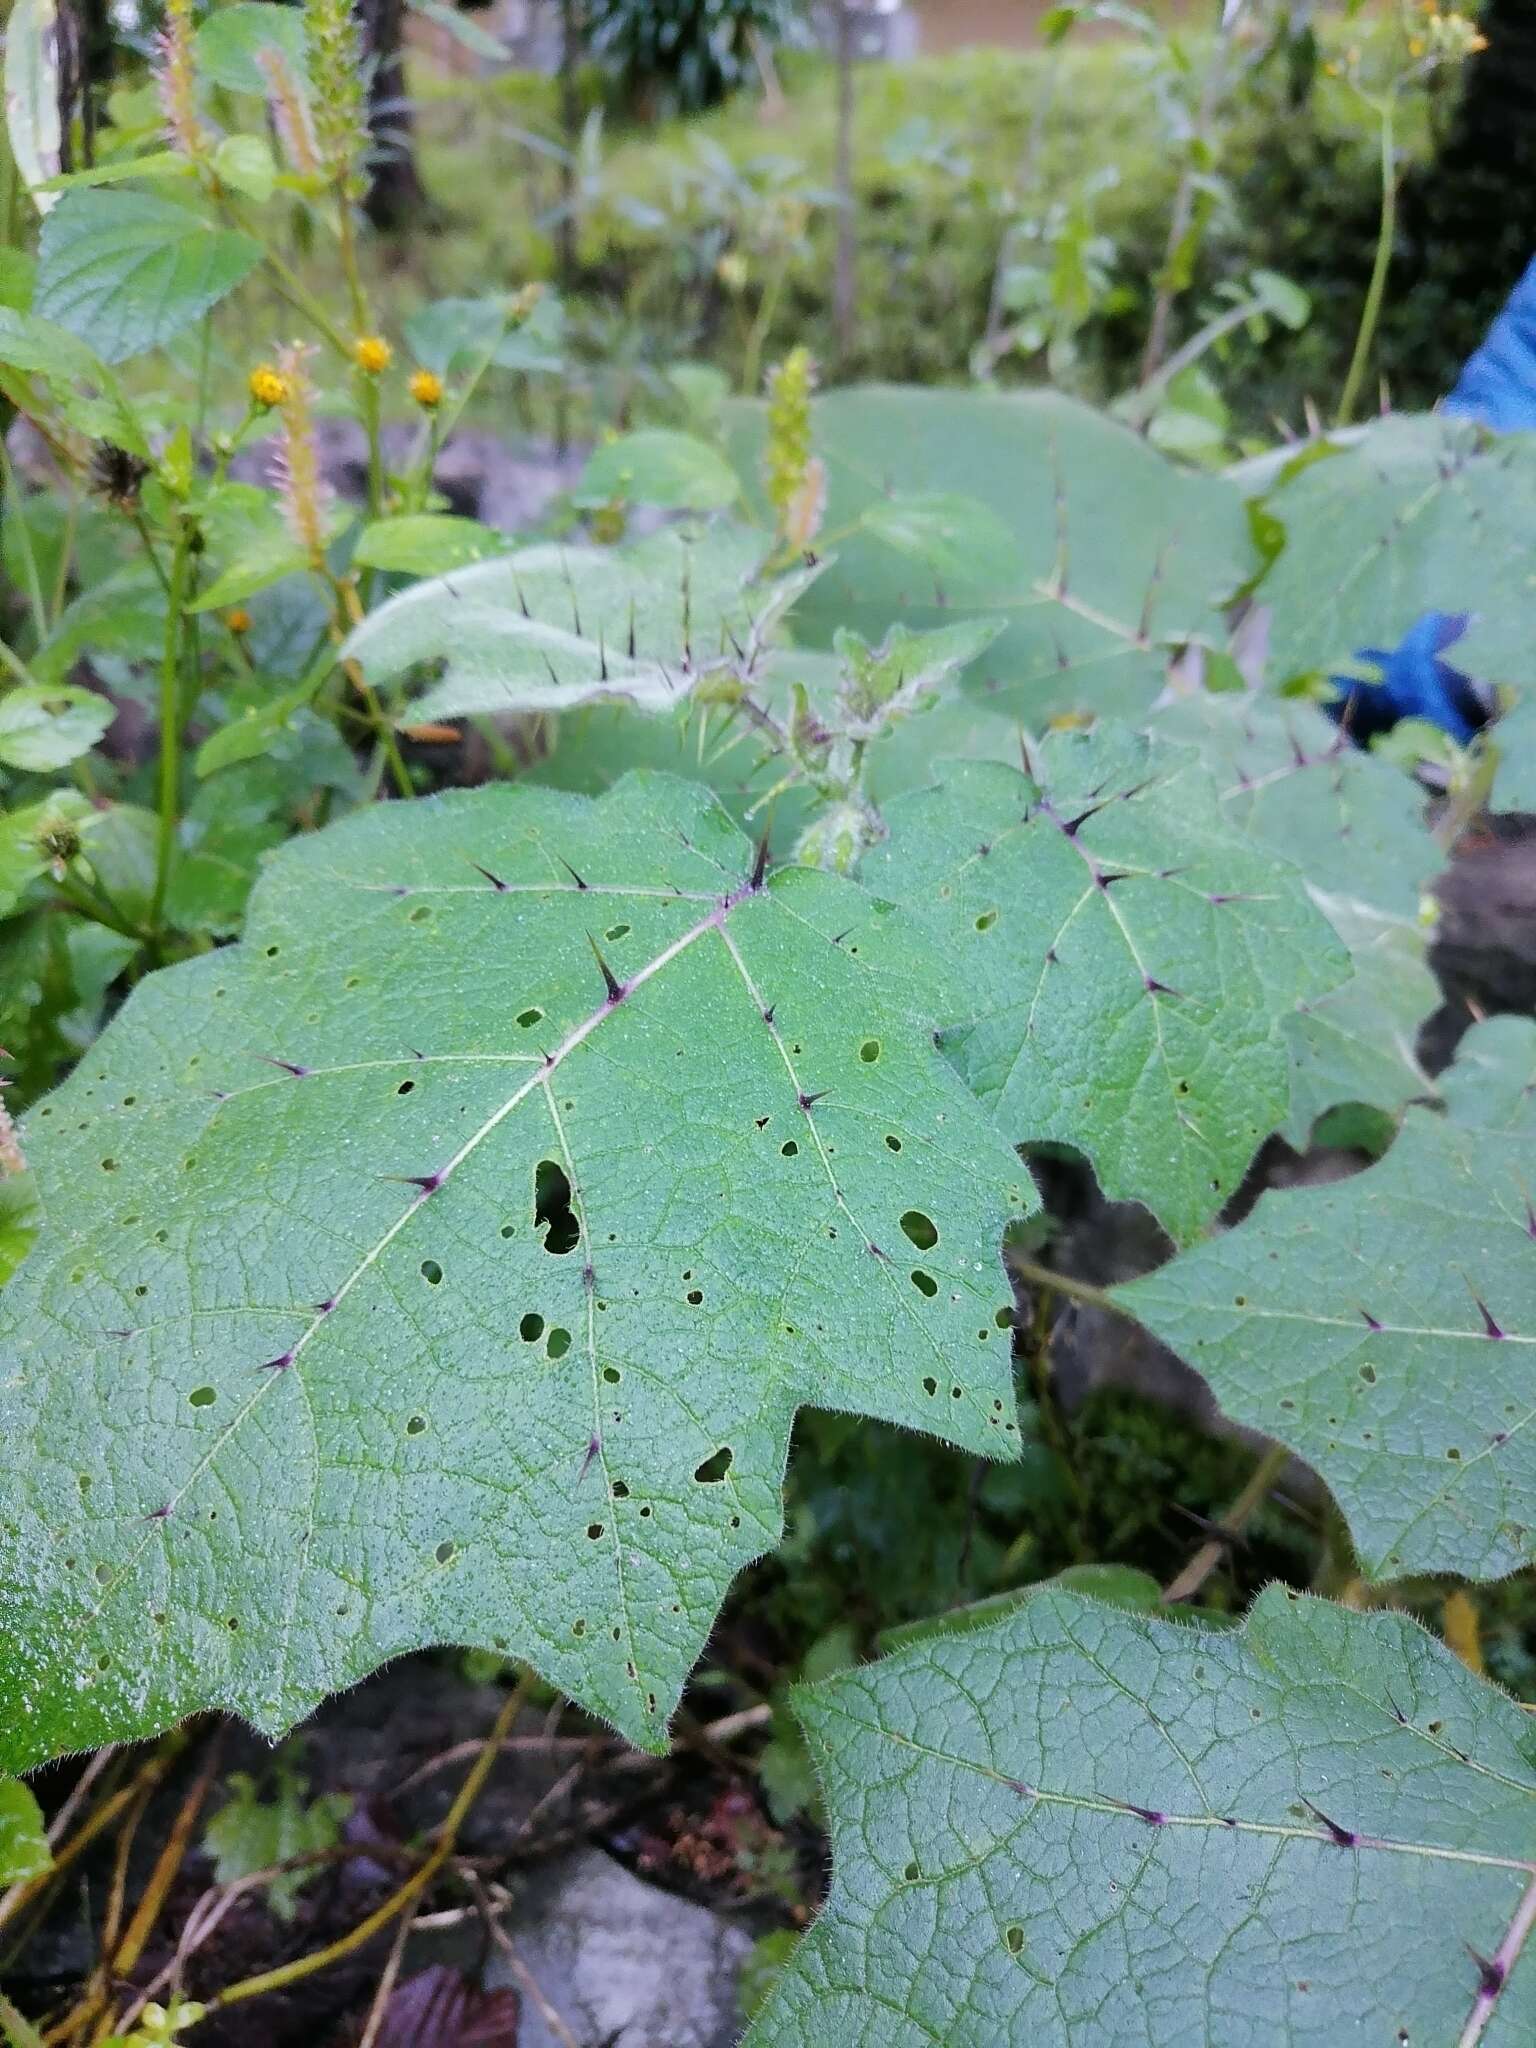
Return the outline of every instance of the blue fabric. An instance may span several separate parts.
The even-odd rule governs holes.
[[[1464,746],[1488,721],[1488,709],[1472,680],[1441,657],[1467,630],[1470,614],[1423,613],[1393,650],[1361,649],[1358,658],[1380,670],[1379,681],[1337,676],[1330,678],[1340,695],[1322,707],[1362,747],[1406,717],[1428,720]]]
[[[1467,361],[1443,408],[1449,414],[1475,419],[1496,432],[1536,431],[1536,260],[1532,261],[1494,322],[1482,344]]]

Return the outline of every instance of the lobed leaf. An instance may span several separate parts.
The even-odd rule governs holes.
[[[958,1006],[944,1020],[962,1026],[947,1043],[961,1071],[1015,1141],[1061,1141],[1087,1153],[1110,1197],[1143,1201],[1180,1243],[1195,1238],[1233,1193],[1259,1144],[1288,1114],[1291,1099],[1284,1027],[1299,997],[1320,995],[1343,977],[1348,963],[1295,871],[1253,847],[1222,817],[1213,785],[1194,751],[1102,724],[1093,731],[1050,735],[1033,759],[1037,781],[998,764],[950,764],[939,786],[895,799],[886,809],[891,838],[864,866],[870,884],[904,904],[947,945]]]
[[[1266,1193],[1245,1223],[1116,1291],[1116,1300],[1203,1375],[1226,1414],[1286,1444],[1320,1473],[1346,1516],[1365,1574],[1377,1580],[1422,1571],[1496,1578],[1536,1559],[1536,1442],[1528,1426],[1536,1412],[1536,1234],[1529,1164],[1536,1110],[1536,1025],[1475,1026],[1443,1087],[1450,1114],[1411,1109],[1392,1148],[1378,1164],[1340,1184]]]
[[[1238,1630],[1212,1632],[1045,1589],[996,1626],[926,1641],[796,1694],[831,1814],[835,1872],[829,1901],[746,2041],[758,2048],[1146,2048],[1146,2043],[1242,2043],[1244,2048],[1331,2048],[1350,2040],[1514,2048],[1536,2030],[1536,1962],[1520,1956],[1536,1896],[1536,1769],[1525,1715],[1402,1614],[1362,1615],[1271,1588]]]
[[[1013,394],[871,387],[835,393],[815,402],[813,441],[827,471],[826,533],[836,537],[837,560],[795,612],[808,637],[824,645],[838,626],[851,626],[876,642],[894,620],[923,629],[975,613],[1000,619],[1007,628],[968,680],[971,704],[1033,727],[1058,711],[1080,708],[1129,717],[1149,707],[1163,686],[1171,652],[1188,641],[1225,642],[1221,602],[1252,570],[1240,495],[1231,482],[1178,469],[1128,430],[1056,392]],[[725,413],[730,447],[750,491],[761,467],[766,412],[757,402],[736,401]],[[916,570],[907,555],[924,539],[922,525],[944,538],[954,528],[966,567]],[[1012,539],[1011,565],[1000,544],[999,524]]]
[[[394,1653],[444,1640],[515,1654],[638,1741],[654,1745],[734,1572],[777,1540],[789,1422],[807,1402],[925,1428],[982,1457],[1017,1452],[1001,1231],[1035,1201],[1026,1173],[932,1042],[930,949],[900,912],[841,879],[794,868],[759,876],[750,844],[704,791],[661,777],[630,777],[599,802],[507,785],[369,812],[285,846],[257,884],[243,943],[146,978],[68,1082],[23,1127],[48,1226],[0,1298],[0,1429],[20,1451],[0,1475],[0,1757],[10,1767],[224,1706],[275,1732]]]

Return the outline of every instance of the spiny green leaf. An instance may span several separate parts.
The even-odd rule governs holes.
[[[1454,663],[1489,682],[1536,683],[1536,651],[1525,623],[1535,582],[1528,539],[1536,518],[1536,438],[1526,435],[1491,437],[1475,423],[1438,416],[1395,416],[1370,424],[1350,446],[1308,465],[1269,496],[1266,507],[1286,527],[1286,545],[1259,587],[1259,600],[1272,608],[1270,659],[1273,680],[1344,670],[1362,647],[1391,648],[1427,609],[1474,614],[1470,630],[1451,655]]]
[[[42,231],[35,311],[89,342],[103,361],[113,365],[168,340],[203,315],[247,276],[261,258],[260,244],[240,233],[210,226],[194,209],[146,194],[109,190],[66,192],[47,217]]]
[[[1438,1004],[1437,986],[1427,967],[1428,930],[1419,917],[1424,891],[1445,857],[1424,822],[1424,798],[1407,774],[1351,744],[1310,704],[1201,693],[1160,712],[1156,729],[1196,742],[1214,771],[1226,815],[1261,845],[1301,867],[1314,899],[1354,962],[1351,977],[1324,993],[1303,995],[1285,1033],[1292,1052],[1292,1105],[1282,1131],[1299,1146],[1323,1111],[1346,1102],[1363,1102],[1395,1116],[1407,1102],[1430,1091],[1414,1052],[1419,1029]]]
[[[676,510],[714,511],[730,506],[739,496],[739,486],[730,465],[712,446],[692,435],[672,429],[650,428],[622,435],[596,449],[585,466],[579,488],[582,498],[599,501],[615,499]]]
[[[1203,1375],[1226,1413],[1291,1447],[1324,1477],[1349,1522],[1364,1571],[1375,1579],[1422,1571],[1498,1577],[1536,1559],[1536,1443],[1529,1426],[1536,1409],[1536,1237],[1530,1164],[1536,1093],[1508,1082],[1509,1061],[1523,1044],[1528,1084],[1536,1029],[1522,1020],[1521,1032],[1501,1032],[1493,1063],[1477,1026],[1445,1085],[1451,1116],[1414,1109],[1382,1161],[1341,1184],[1267,1193],[1244,1224],[1115,1292],[1121,1304]]]
[[[891,838],[864,866],[869,884],[904,904],[944,940],[953,963],[952,1057],[1014,1141],[1062,1141],[1086,1152],[1111,1197],[1143,1201],[1180,1243],[1195,1237],[1235,1190],[1259,1143],[1289,1112],[1288,1058],[1282,1028],[1299,996],[1320,994],[1341,979],[1348,965],[1297,873],[1251,847],[1222,817],[1211,781],[1195,752],[1102,724],[1092,732],[1051,735],[1033,758],[1038,784],[999,764],[952,764],[939,787],[895,799],[886,810]]]
[[[482,713],[572,709],[594,700],[621,699],[651,713],[673,709],[712,671],[753,668],[773,623],[809,580],[809,571],[758,584],[763,538],[739,529],[715,528],[697,535],[670,528],[628,548],[606,549],[544,544],[415,585],[380,606],[350,637],[342,653],[359,661],[374,683],[394,683],[422,662],[443,661],[444,675],[400,714],[404,723]]]
[[[508,785],[370,812],[286,846],[258,884],[244,942],[145,979],[73,1076],[24,1126],[48,1227],[0,1299],[0,1429],[20,1451],[0,1473],[0,1575],[11,1608],[0,1654],[0,1756],[9,1764],[162,1726],[216,1703],[276,1731],[389,1656],[427,1642],[466,1642],[520,1657],[637,1740],[654,1745],[735,1570],[778,1540],[782,1472],[793,1411],[808,1402],[926,1428],[983,1457],[1017,1452],[1000,1233],[1035,1200],[1026,1173],[932,1042],[930,947],[899,912],[843,880],[789,867],[759,881],[753,847],[705,792],[665,778],[630,777],[599,803]]]
[[[1523,1713],[1401,1614],[1358,1615],[1274,1588],[1259,1599],[1242,1629],[1213,1633],[1046,1590],[994,1628],[931,1640],[796,1695],[831,1811],[835,1872],[830,1900],[748,2037],[748,2048],[1142,2048],[1178,2043],[1254,2048],[1338,2048],[1346,2041],[1514,2046],[1536,2032],[1536,1963],[1519,1953],[1536,1877],[1536,1777]],[[1502,1991],[1479,1958],[1501,1963]]]
[[[1010,394],[873,387],[831,394],[815,404],[813,441],[827,468],[826,533],[836,537],[837,560],[796,611],[808,637],[826,643],[838,625],[851,625],[875,642],[897,618],[914,627],[941,625],[975,612],[999,617],[1007,629],[969,678],[973,703],[1034,727],[1054,712],[1081,707],[1128,716],[1149,706],[1164,683],[1170,651],[1188,640],[1226,640],[1219,602],[1251,572],[1249,544],[1235,485],[1177,469],[1129,431],[1057,393]],[[911,492],[959,496],[989,512],[1014,538],[1014,564],[1007,574],[995,540],[976,552],[974,569],[957,580],[921,570],[867,528],[890,527]],[[738,401],[726,410],[729,443],[751,495],[761,470],[765,413],[760,403]]]
[[[1345,1103],[1366,1104],[1394,1117],[1409,1101],[1432,1095],[1433,1087],[1418,1061],[1416,1047],[1421,1027],[1440,1005],[1440,990],[1427,964],[1427,933],[1419,923],[1387,917],[1347,899],[1332,899],[1314,890],[1313,897],[1349,954],[1354,972],[1335,988],[1301,999],[1283,1028],[1291,1051],[1291,1107],[1281,1132],[1295,1147],[1302,1148],[1323,1112]]]

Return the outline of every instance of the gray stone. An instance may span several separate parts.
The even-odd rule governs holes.
[[[533,1869],[507,1926],[519,1958],[581,2048],[732,2048],[743,2030],[735,1993],[738,1974],[751,1944],[750,1935],[707,1910],[638,1879],[601,1850],[585,1849]],[[565,2048],[526,1992],[519,2048]],[[484,1976],[487,1989],[518,1982],[504,1955],[493,1951]]]

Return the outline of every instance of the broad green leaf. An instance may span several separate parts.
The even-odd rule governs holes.
[[[831,1897],[747,2039],[747,2048],[1229,2048],[1332,2048],[1353,2041],[1513,2048],[1536,2033],[1536,1967],[1525,1957],[1497,1995],[1484,1991],[1478,1958],[1516,1959],[1536,1873],[1536,1777],[1526,1716],[1402,1614],[1359,1615],[1275,1588],[1261,1596],[1241,1630],[1209,1632],[1046,1590],[992,1629],[927,1641],[796,1695],[826,1793],[834,1843]]]
[[[138,180],[167,178],[186,179],[195,175],[193,165],[176,151],[163,149],[136,156],[123,157],[92,165],[79,171],[59,174],[49,180],[43,190],[56,193],[78,188],[90,188]]]
[[[195,63],[200,74],[212,84],[264,99],[270,86],[259,60],[262,50],[274,49],[285,59],[290,74],[301,90],[305,89],[307,46],[303,14],[290,7],[265,0],[233,0],[216,8],[199,25],[194,36]]]
[[[352,557],[355,565],[423,577],[440,575],[508,552],[507,537],[473,519],[440,514],[404,514],[376,521],[363,528]]]
[[[143,661],[157,659],[164,645],[165,589],[148,564],[141,561],[115,572],[85,590],[68,605],[55,624],[52,635],[30,660],[30,670],[41,683],[62,686],[82,653],[108,653]]]
[[[266,519],[204,589],[189,609],[201,613],[235,606],[291,576],[303,573],[308,567],[307,553],[296,544],[277,517]]]
[[[1525,624],[1536,575],[1530,563],[1529,535],[1536,522],[1536,436],[1490,436],[1474,423],[1437,416],[1396,416],[1369,425],[1348,447],[1310,464],[1266,498],[1267,510],[1284,525],[1287,543],[1259,587],[1259,601],[1271,607],[1270,665],[1273,681],[1347,669],[1360,648],[1390,648],[1429,609],[1473,613],[1469,631],[1450,656],[1456,665],[1491,683],[1536,683],[1536,648]]]
[[[593,700],[622,699],[648,712],[671,710],[713,671],[751,669],[777,616],[807,584],[808,571],[761,583],[754,579],[763,549],[760,535],[717,527],[697,536],[670,528],[630,547],[611,549],[542,544],[405,589],[380,607],[349,637],[342,654],[359,661],[372,682],[390,684],[424,662],[443,661],[443,676],[399,714],[406,723],[481,713],[571,709]]]
[[[1291,1053],[1291,1108],[1280,1131],[1295,1147],[1303,1149],[1316,1121],[1327,1110],[1345,1103],[1366,1104],[1394,1116],[1409,1102],[1435,1092],[1419,1062],[1416,1047],[1421,1028],[1442,1002],[1439,987],[1427,964],[1428,930],[1418,922],[1388,917],[1348,899],[1333,899],[1315,890],[1312,897],[1348,951],[1354,971],[1335,988],[1302,999],[1283,1027]]]
[[[977,585],[985,595],[1016,583],[1024,572],[1023,553],[1016,533],[987,504],[959,493],[904,492],[875,498],[862,514],[861,529],[889,546],[922,563],[948,588],[963,593]]]
[[[87,344],[61,326],[31,313],[0,306],[0,365],[44,378],[58,408],[71,425],[94,438],[109,440],[131,452],[147,458],[149,449],[145,433],[115,376]],[[84,393],[75,388],[82,384],[90,388]]]
[[[66,193],[44,221],[35,304],[36,312],[89,342],[103,361],[113,365],[166,341],[197,320],[245,278],[261,257],[260,245],[241,233],[212,226],[191,208],[143,193],[94,190]]]
[[[16,1883],[37,1875],[51,1867],[52,1860],[41,1814],[34,1796],[25,1785],[12,1778],[0,1777],[0,1886]]]
[[[1349,744],[1323,715],[1309,704],[1201,693],[1159,713],[1157,729],[1197,743],[1215,774],[1227,817],[1274,854],[1301,867],[1314,899],[1354,962],[1350,978],[1324,993],[1303,995],[1285,1029],[1292,1056],[1292,1106],[1282,1129],[1291,1142],[1302,1145],[1321,1113],[1344,1102],[1366,1103],[1394,1117],[1407,1102],[1430,1091],[1414,1052],[1419,1028],[1438,1005],[1438,990],[1427,966],[1428,929],[1420,918],[1426,888],[1445,857],[1424,822],[1424,796],[1401,770]]]
[[[1520,701],[1494,724],[1487,738],[1498,755],[1492,801],[1493,808],[1499,811],[1536,812],[1536,688],[1524,693]]]
[[[106,731],[115,714],[111,702],[91,690],[69,686],[23,686],[0,697],[0,764],[30,772],[45,772],[65,766],[93,747]]]
[[[1064,709],[1138,716],[1162,690],[1171,651],[1189,641],[1225,642],[1221,601],[1251,573],[1250,545],[1236,486],[1176,468],[1125,428],[1055,393],[1011,394],[873,387],[831,394],[814,405],[813,440],[827,468],[828,497],[824,531],[836,538],[837,559],[795,613],[808,638],[825,645],[838,625],[850,625],[875,642],[896,618],[916,628],[945,624],[973,612],[1001,617],[1008,628],[967,680],[971,704],[1032,727]],[[995,580],[968,576],[962,584],[924,572],[865,530],[842,537],[884,499],[903,503],[914,492],[978,501],[1015,538],[1015,566],[1005,576],[990,547],[982,556]],[[750,496],[759,491],[766,413],[758,401],[736,401],[726,409],[728,440]]]
[[[213,1857],[215,1881],[225,1885],[315,1851],[332,1848],[341,1840],[341,1824],[351,1810],[352,1800],[345,1794],[329,1793],[308,1800],[305,1780],[280,1760],[275,1771],[271,1798],[263,1799],[256,1781],[246,1772],[233,1772],[228,1779],[229,1801],[209,1820],[203,1844]],[[300,1893],[323,1869],[314,1864],[277,1875],[265,1888],[265,1896],[276,1918],[286,1923],[293,1919]]]
[[[193,764],[199,780],[215,775],[219,770],[263,756],[281,742],[283,736],[304,723],[300,717],[317,693],[330,667],[324,660],[289,690],[243,703],[229,723],[219,728],[199,747]]]
[[[1289,1446],[1320,1473],[1346,1515],[1364,1571],[1374,1579],[1437,1571],[1475,1578],[1498,1577],[1536,1559],[1536,1449],[1528,1426],[1536,1409],[1530,1359],[1536,1340],[1536,1231],[1532,1227],[1530,1164],[1536,1093],[1493,1085],[1467,1066],[1488,1026],[1478,1026],[1446,1084],[1451,1116],[1413,1108],[1382,1161],[1340,1184],[1267,1193],[1244,1224],[1115,1292],[1121,1304],[1203,1375],[1226,1413]],[[1525,1024],[1526,1050],[1536,1041],[1536,1027]]]
[[[1417,916],[1427,885],[1446,859],[1425,824],[1424,795],[1403,771],[1348,743],[1322,713],[1308,703],[1204,692],[1179,700],[1157,715],[1156,730],[1199,746],[1218,782],[1222,804],[1231,820],[1262,845],[1301,868],[1311,885],[1330,896],[1348,899],[1383,914],[1408,919]]]
[[[1212,782],[1194,752],[1102,724],[1091,733],[1052,734],[1034,757],[1037,782],[999,764],[951,764],[937,787],[895,799],[886,810],[890,841],[864,864],[867,884],[906,906],[944,941],[953,964],[950,1054],[1012,1140],[1065,1142],[1087,1153],[1110,1197],[1143,1201],[1179,1243],[1195,1237],[1231,1196],[1259,1144],[1288,1114],[1290,1095],[1285,1023],[1299,996],[1320,994],[1341,979],[1348,964],[1297,872],[1249,845],[1222,816]]]
[[[730,506],[739,497],[739,485],[731,467],[713,447],[691,435],[676,430],[656,428],[630,432],[596,448],[586,465],[579,484],[579,496],[590,501],[620,500],[675,510],[712,511]]]
[[[492,356],[506,332],[509,316],[508,300],[451,298],[434,301],[412,313],[404,323],[405,338],[418,362],[442,377],[466,369],[483,358]]]
[[[5,24],[4,95],[10,156],[23,185],[28,189],[40,214],[46,214],[55,203],[54,197],[39,190],[59,169],[62,136],[57,48],[57,0],[13,0]]]
[[[0,1471],[0,1578],[12,1595],[0,1665],[0,1759],[5,1766],[170,1724],[215,1703],[275,1732],[390,1656],[432,1641],[516,1655],[637,1740],[654,1746],[733,1574],[780,1535],[780,1484],[794,1409],[813,1402],[928,1430],[981,1457],[1017,1455],[1001,1232],[1035,1201],[1027,1174],[933,1044],[929,947],[899,912],[844,880],[789,866],[756,883],[753,847],[701,789],[633,776],[598,803],[507,784],[372,810],[282,848],[257,886],[244,941],[144,979],[73,1077],[23,1125],[48,1227],[0,1299],[0,1429],[19,1452]]]

